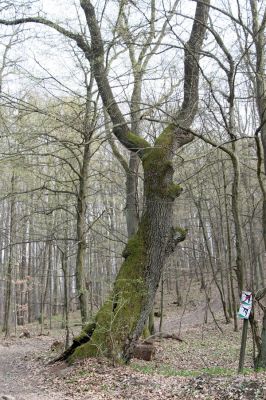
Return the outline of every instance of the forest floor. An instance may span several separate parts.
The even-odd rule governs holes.
[[[244,374],[236,375],[241,337],[241,330],[234,333],[232,324],[226,325],[219,315],[219,304],[214,302],[210,305],[217,316],[218,327],[209,313],[208,324],[204,324],[205,305],[190,299],[183,308],[170,303],[165,307],[164,332],[177,334],[183,341],[164,339],[155,341],[156,352],[153,361],[132,360],[130,366],[113,366],[109,361],[92,359],[70,366],[63,363],[48,366],[48,362],[56,355],[50,350],[55,339],[63,339],[64,331],[54,330],[41,336],[31,326],[31,338],[12,337],[7,340],[0,336],[0,399],[21,400],[79,400],[97,400],[101,399],[114,400],[147,400],[182,399],[186,400],[201,399],[247,400],[266,399],[266,372],[252,372],[252,359],[253,353],[251,336],[248,337]]]

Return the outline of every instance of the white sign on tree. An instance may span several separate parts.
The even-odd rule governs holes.
[[[244,291],[242,291],[241,299],[240,302],[240,306],[238,314],[238,317],[242,319],[249,319],[250,314],[252,307],[252,292]]]

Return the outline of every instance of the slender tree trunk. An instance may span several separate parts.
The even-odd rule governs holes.
[[[42,268],[41,273],[42,274],[41,279],[40,289],[41,293],[39,293],[40,309],[39,322],[41,325],[41,333],[43,333],[44,323],[44,319],[46,311],[46,302],[49,284],[49,275],[50,273],[49,268],[50,266],[48,261],[47,256],[49,245],[48,240],[44,245],[41,256],[41,263],[40,267]]]
[[[253,336],[253,338],[256,344],[258,350],[258,354],[255,360],[255,369],[263,368],[264,370],[266,367],[266,307],[262,304],[259,302],[262,300],[266,301],[264,299],[266,295],[266,289],[265,287],[261,289],[255,294],[255,298],[260,306],[263,312],[263,318],[261,334],[259,337],[258,328],[258,324],[256,320],[254,319],[254,315],[252,312],[250,320]]]
[[[26,320],[27,320],[27,297],[26,299],[27,289],[26,275],[27,269],[27,246],[26,242],[27,226],[27,220],[24,224],[23,229],[23,239],[24,243],[22,243],[21,248],[21,261],[19,271],[19,280],[21,281],[19,289],[20,289],[20,308],[19,312],[18,325],[24,325]]]
[[[182,294],[180,288],[179,279],[180,281],[179,272],[179,263],[176,263],[174,267],[175,277],[175,282],[176,300],[177,306],[179,306],[179,307],[183,305],[183,301]]]
[[[224,193],[225,213],[226,228],[227,246],[228,267],[229,277],[230,287],[232,300],[232,304],[234,321],[234,331],[238,332],[238,326],[236,304],[235,292],[233,275],[232,254],[232,249],[231,242],[232,240],[230,232],[230,223],[229,218],[228,205],[226,189],[226,181],[225,177],[224,168],[223,169]]]
[[[53,261],[52,242],[49,242],[48,254],[49,272],[49,282],[47,282],[47,285],[49,289],[49,329],[52,329],[52,325],[53,303],[53,279],[54,271],[53,269],[54,265]]]
[[[238,285],[239,293],[244,289],[245,275],[245,270],[243,252],[243,231],[240,216],[240,169],[239,160],[235,154],[231,159],[233,167],[233,172],[232,195],[232,212],[234,221],[235,231],[236,245],[235,243],[236,249],[236,272]]]
[[[15,176],[13,172],[11,180],[11,195],[12,193],[10,207],[9,232],[9,249],[8,262],[6,276],[6,290],[5,297],[4,318],[3,331],[6,337],[10,335],[10,322],[11,310],[12,288],[12,284],[13,262],[14,262],[13,257],[13,243],[14,239],[15,217],[15,198],[13,194],[15,189]]]
[[[81,317],[83,327],[88,320],[88,293],[86,285],[85,261],[86,247],[86,231],[87,227],[86,222],[86,199],[87,195],[88,175],[88,167],[90,159],[90,144],[86,143],[84,147],[82,168],[80,174],[79,186],[79,190],[77,204],[77,237],[78,245],[76,263],[76,282],[80,307]]]
[[[65,343],[65,348],[68,349],[70,341],[69,319],[69,289],[68,291],[69,285],[69,269],[67,255],[67,243],[65,243],[64,248],[65,249],[61,251],[61,264],[63,273],[64,299],[64,327],[66,332]]]
[[[58,275],[58,263],[59,253],[58,251],[54,251],[55,254],[54,255],[53,282],[53,308],[52,313],[54,316],[58,314],[59,305],[60,295],[60,287],[61,289],[60,281]]]
[[[261,336],[261,344],[257,358],[256,364],[256,368],[258,369],[261,368],[265,369],[266,367],[266,308],[264,308],[263,313],[263,318]]]
[[[35,316],[34,309],[35,307],[33,303],[34,303],[35,280],[33,255],[34,244],[33,243],[29,243],[28,252],[28,261],[27,266],[28,284],[27,292],[28,312],[28,323],[30,323],[34,321]],[[31,217],[30,216],[29,225],[29,237],[32,237],[33,233],[33,222]],[[31,205],[33,202],[33,198],[31,195]]]
[[[211,252],[210,246],[208,238],[206,231],[206,229],[202,216],[201,204],[199,202],[195,202],[198,212],[199,219],[200,221],[200,225],[202,230],[206,248],[207,250],[209,261],[211,268],[214,281],[219,292],[222,305],[226,323],[230,323],[230,318],[229,318],[225,299],[224,296],[223,288],[217,278],[217,271],[215,271],[215,267],[213,262],[213,258]]]
[[[164,274],[162,274],[161,281],[161,285],[160,302],[160,315],[159,328],[159,332],[162,332],[163,326],[163,321],[164,303],[164,284],[165,282],[164,278]]]

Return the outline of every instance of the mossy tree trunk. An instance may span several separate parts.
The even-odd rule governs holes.
[[[146,198],[145,209],[137,232],[128,242],[123,254],[125,259],[119,272],[111,295],[97,315],[95,320],[96,326],[90,341],[76,348],[69,360],[96,355],[102,355],[116,359],[129,360],[132,354],[134,344],[142,332],[153,305],[154,299],[160,279],[165,259],[170,251],[174,249],[177,243],[185,238],[185,230],[172,228],[173,214],[173,206],[174,200],[181,192],[180,187],[172,183],[173,169],[169,157],[168,147],[160,147],[149,151],[143,162],[145,180]],[[172,129],[167,129],[163,135],[166,142],[172,137]]]

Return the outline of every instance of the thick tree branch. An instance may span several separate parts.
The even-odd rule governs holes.
[[[255,299],[258,301],[259,301],[265,297],[266,295],[266,288],[261,288],[263,289],[258,290],[255,295]]]
[[[182,105],[180,110],[177,110],[175,118],[176,123],[168,125],[167,134],[170,130],[174,136],[174,141],[177,147],[180,147],[189,142],[192,141],[194,136],[188,131],[194,119],[198,109],[199,94],[198,91],[200,70],[199,61],[202,47],[207,26],[209,11],[210,0],[206,0],[197,2],[195,16],[189,39],[185,46],[184,73],[184,92]],[[160,136],[164,135],[164,131]]]
[[[193,25],[189,39],[185,46],[184,75],[184,95],[180,115],[179,113],[178,119],[184,121],[186,126],[190,126],[196,114],[198,107],[198,101],[199,97],[198,93],[199,75],[199,64],[200,54],[206,30],[210,0],[205,0],[207,1],[197,3],[197,6]]]
[[[81,35],[77,33],[69,31],[58,24],[54,22],[44,18],[40,17],[28,17],[26,18],[21,18],[9,21],[7,20],[0,19],[0,24],[8,26],[21,25],[19,24],[30,23],[36,23],[44,25],[49,27],[64,35],[64,36],[73,40],[80,46],[81,45],[85,47],[89,47],[87,43],[86,43]]]
[[[104,63],[104,49],[103,42],[93,6],[90,1],[85,0],[81,0],[80,3],[84,11],[91,35],[91,47],[80,34],[68,30],[64,28],[56,23],[41,17],[33,17],[21,18],[14,20],[6,20],[0,19],[0,24],[9,26],[27,23],[38,23],[49,27],[64,35],[66,37],[75,41],[91,64],[92,68],[104,106],[105,106],[113,124],[113,130],[115,135],[122,144],[130,150],[137,152],[141,158],[144,149],[149,147],[149,143],[145,140],[130,132],[129,128],[125,119],[118,106],[109,83]]]
[[[141,156],[144,149],[149,147],[149,143],[145,140],[131,133],[126,121],[115,99],[111,88],[108,79],[104,63],[104,47],[99,26],[96,17],[94,8],[89,0],[82,0],[80,2],[85,14],[91,37],[91,51],[86,55],[90,62],[103,103],[110,117],[113,124],[113,130],[115,135],[122,144],[130,150],[137,152]]]

